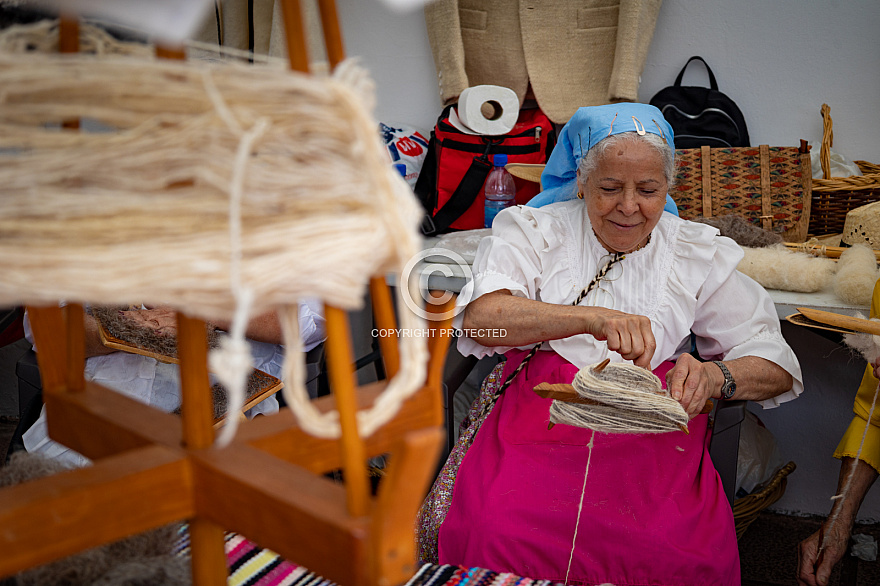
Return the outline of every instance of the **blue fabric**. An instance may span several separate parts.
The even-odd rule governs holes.
[[[662,136],[674,151],[674,132],[658,108],[647,104],[631,103],[620,103],[580,108],[562,129],[557,143],[541,176],[542,191],[526,204],[531,208],[569,200],[576,197],[576,172],[582,156],[600,141],[609,136],[625,132],[642,131]],[[665,210],[678,215],[677,207],[668,193]]]

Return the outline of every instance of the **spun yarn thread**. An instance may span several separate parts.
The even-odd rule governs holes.
[[[581,369],[575,376],[572,385],[580,397],[599,404],[579,404],[553,400],[550,409],[550,421],[592,429],[588,445],[588,455],[565,580],[567,585],[574,554],[596,432],[611,433],[660,433],[679,430],[688,423],[688,416],[681,405],[663,388],[660,379],[649,370],[627,363],[611,363],[599,370],[597,364]]]
[[[863,333],[844,335],[844,342],[852,348],[858,351],[871,363],[877,360],[880,355],[880,336]],[[855,458],[856,462],[860,459],[869,426],[875,410],[880,389],[880,384],[875,390],[867,417],[865,426]],[[826,545],[828,537],[832,529],[839,519],[840,509],[838,508],[831,513],[828,520],[828,529],[822,533],[822,540],[819,546],[819,552],[823,551]],[[832,501],[842,500],[849,492],[855,475],[855,465],[849,472],[840,491],[831,497]]]
[[[102,305],[165,304],[196,318],[246,323],[246,317],[274,309],[287,314],[300,298],[319,298],[343,310],[360,308],[369,276],[399,271],[422,248],[417,228],[421,213],[408,185],[391,169],[370,112],[372,82],[360,67],[343,62],[331,78],[317,78],[283,70],[230,63],[200,63],[89,55],[0,54],[0,178],[5,188],[0,203],[0,299],[3,304],[51,304],[61,300]],[[401,368],[371,409],[358,413],[359,433],[368,437],[393,416],[403,400],[423,384],[427,351],[423,337],[401,338]],[[339,438],[338,413],[298,408],[309,401],[289,401],[303,430],[319,437]],[[117,130],[113,132],[57,131],[43,124],[88,117]],[[287,317],[287,374],[304,372],[301,355]],[[284,396],[307,395],[302,376],[285,380]],[[423,329],[422,321],[413,312],[400,312],[401,328]],[[397,289],[401,308],[406,286],[412,299],[420,299],[416,281]],[[234,328],[233,337],[242,340],[243,326]]]

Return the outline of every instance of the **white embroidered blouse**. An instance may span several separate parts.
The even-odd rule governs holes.
[[[738,245],[708,225],[686,221],[664,212],[647,245],[621,259],[616,278],[601,281],[598,303],[616,310],[649,317],[657,345],[651,368],[691,350],[691,331],[695,335],[696,347],[703,359],[733,359],[745,356],[759,356],[775,363],[793,375],[793,389],[760,403],[766,409],[797,397],[803,390],[802,374],[796,356],[782,336],[774,305],[765,289],[735,269],[744,255]],[[481,241],[473,266],[474,278],[459,293],[459,307],[489,292],[505,289],[518,296],[556,304],[571,304],[599,271],[609,255],[593,233],[583,200],[574,200],[536,208],[518,206],[504,211],[495,218],[492,235]],[[623,361],[621,356],[587,333],[545,343],[579,369],[602,360]],[[509,351],[511,347],[484,347],[468,337],[460,337],[457,346],[464,355],[484,356]],[[461,313],[455,322],[461,327]],[[590,296],[580,304],[590,304]]]

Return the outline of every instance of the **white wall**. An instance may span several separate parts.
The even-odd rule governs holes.
[[[880,162],[880,8],[877,0],[664,0],[640,88],[640,99],[646,103],[661,88],[671,84],[690,55],[701,54],[714,70],[720,86],[743,110],[753,144],[796,145],[800,138],[820,142],[822,130],[820,106],[828,102],[834,122],[835,148],[849,158]],[[395,13],[378,0],[337,0],[348,55],[359,55],[377,80],[379,95],[378,118],[384,122],[405,123],[429,132],[440,110],[436,76],[422,11]],[[689,69],[683,82],[693,85],[708,84],[699,64]]]
[[[640,99],[646,103],[661,88],[671,84],[690,55],[701,54],[713,69],[720,86],[743,110],[753,144],[796,145],[801,138],[821,142],[822,124],[819,108],[823,102],[831,105],[836,149],[849,158],[880,162],[880,1],[866,0],[664,0],[640,88]],[[799,467],[789,480],[787,493],[774,508],[799,513],[826,514],[836,485],[838,464],[830,455],[850,420],[852,401],[863,367],[821,338],[788,332],[793,346],[805,358],[806,394],[794,402],[772,411],[755,410],[778,439],[784,460],[794,460]],[[430,131],[441,109],[435,72],[422,11],[395,13],[377,0],[337,0],[348,55],[360,55],[378,83],[378,120],[394,124],[408,124],[426,132]],[[863,505],[861,518],[880,519],[880,490],[875,489]],[[707,80],[699,65],[686,73],[684,84],[707,85]]]
[[[796,145],[801,138],[820,143],[822,134],[821,105],[828,102],[834,124],[834,148],[849,158],[880,162],[880,44],[877,31],[880,24],[880,2],[872,0],[664,0],[640,88],[640,99],[646,103],[659,90],[673,83],[676,76],[691,55],[702,55],[715,73],[720,89],[733,99],[743,111],[753,144]],[[701,65],[697,63],[688,68],[684,80],[689,85],[709,85]]]
[[[338,0],[337,4],[347,56],[359,56],[376,81],[378,102],[376,114],[378,120],[392,125],[397,124],[413,126],[424,133],[430,133],[442,108],[438,89],[437,78],[427,34],[423,12],[419,10],[403,13],[394,12],[378,0]]]

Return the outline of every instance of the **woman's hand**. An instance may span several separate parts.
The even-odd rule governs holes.
[[[828,582],[830,574],[833,568],[846,552],[849,540],[850,527],[843,523],[835,523],[835,527],[827,534],[821,564],[817,565],[817,561],[819,556],[820,538],[821,531],[817,531],[798,545],[798,584],[802,586],[825,586]],[[824,528],[828,530],[826,521]]]
[[[121,312],[122,315],[136,325],[153,330],[158,334],[164,336],[177,336],[177,324],[176,313],[174,309],[167,307],[157,307],[148,309],[135,309]]]
[[[716,380],[715,373],[720,373],[720,369],[714,364],[710,362],[700,362],[689,354],[682,354],[678,359],[675,366],[666,374],[667,387],[672,397],[680,403],[691,419],[700,413],[708,399],[720,395],[721,383]]]
[[[880,379],[880,358],[879,358],[874,362],[872,364],[874,378]]]
[[[656,349],[656,343],[651,327],[650,321],[647,317],[601,308],[589,308],[590,312],[587,317],[586,333],[593,335],[597,339],[606,341],[609,349],[619,353],[624,359],[633,361],[635,365],[650,369],[651,359]]]
[[[522,346],[584,334],[592,335],[595,339],[606,341],[609,349],[619,353],[624,359],[633,361],[636,365],[649,369],[656,347],[656,341],[652,332],[650,320],[646,317],[594,306],[579,306],[551,304],[512,295],[510,291],[502,290],[486,294],[474,300],[466,307],[463,320],[463,330],[477,333],[467,335],[484,346]],[[497,336],[483,335],[476,332],[503,332]]]

